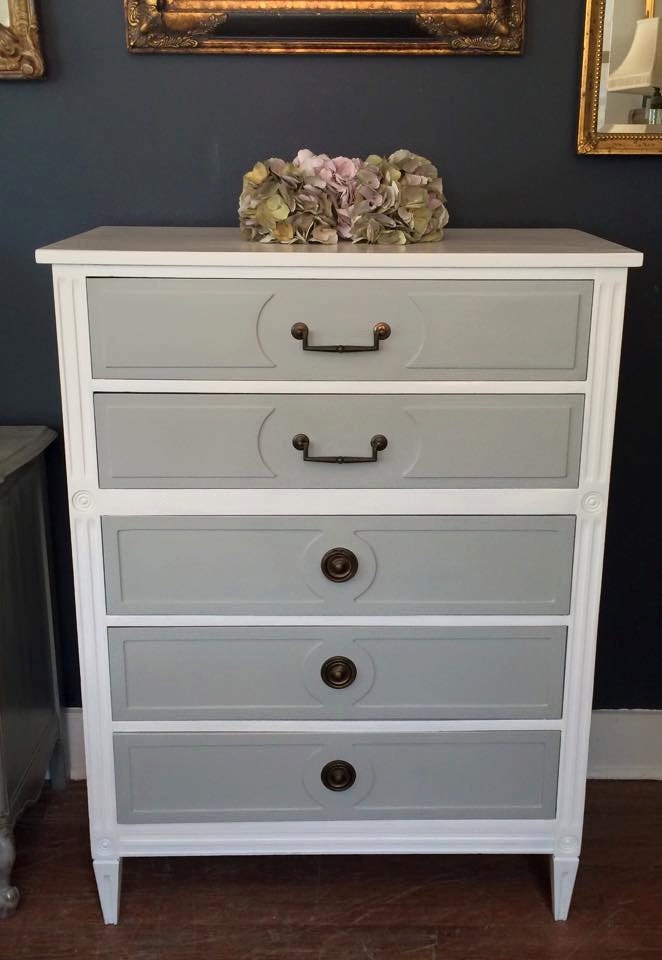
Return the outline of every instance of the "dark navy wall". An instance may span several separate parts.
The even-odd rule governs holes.
[[[662,158],[577,157],[575,141],[583,2],[530,2],[526,54],[515,58],[387,58],[134,56],[125,51],[122,0],[40,3],[48,76],[44,82],[0,82],[0,422],[61,424],[49,269],[33,264],[34,247],[101,224],[233,224],[242,171],[263,156],[291,156],[301,145],[320,151],[358,155],[407,147],[432,157],[444,175],[454,226],[575,226],[645,250],[646,267],[632,274],[627,310],[599,647],[596,706],[662,708],[660,596],[660,411],[662,240]],[[60,448],[50,457],[66,702],[75,706],[79,696],[62,461]]]

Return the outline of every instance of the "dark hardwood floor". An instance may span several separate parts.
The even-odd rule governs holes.
[[[61,794],[46,792],[40,802],[25,814],[17,829],[18,856],[14,876],[23,898],[16,916],[0,924],[0,960],[268,960],[591,960],[650,960],[662,958],[662,783],[590,783],[583,857],[569,921],[558,925],[551,919],[546,857],[527,856],[431,856],[154,859],[125,860],[120,926],[103,926],[89,859],[84,787],[77,783]]]

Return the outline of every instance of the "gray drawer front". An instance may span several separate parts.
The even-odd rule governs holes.
[[[87,284],[94,377],[104,378],[183,379],[319,379],[326,380],[527,379],[582,380],[586,375],[592,294],[591,281],[379,281],[167,279],[157,278],[90,278]],[[291,326],[299,321],[309,326],[309,345],[371,345],[374,324],[388,322],[392,332],[375,353],[324,353],[302,350],[302,343],[291,336]]]
[[[102,522],[108,612],[113,614],[386,615],[444,614],[545,615],[567,614],[569,610],[575,518],[571,516],[485,517],[148,517],[104,517]],[[356,575],[343,583],[326,580],[320,565],[325,554],[337,546],[351,550],[359,561]]]
[[[108,631],[113,712],[115,720],[312,719],[559,719],[562,709],[566,630],[560,627],[445,627],[423,628],[383,627],[289,627],[227,628],[112,628]],[[346,688],[333,688],[322,682],[321,670],[328,658],[345,657],[355,666],[356,677]]]
[[[431,734],[359,735],[203,734],[118,734],[114,736],[118,817],[120,823],[250,820],[254,821],[437,818],[452,819],[551,819],[555,815],[560,735],[557,731],[482,732]],[[320,773],[326,763],[339,759],[351,763],[357,773],[353,786],[343,792],[330,791],[322,784]]]
[[[100,485],[106,487],[339,487],[570,487],[578,485],[583,410],[583,396],[413,396],[295,395],[198,395],[98,394],[95,398]],[[303,433],[310,438],[309,456],[371,456],[370,438],[379,433],[387,437],[388,445],[373,463],[304,463],[302,453],[293,446],[293,436]]]

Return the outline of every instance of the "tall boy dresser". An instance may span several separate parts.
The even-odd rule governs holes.
[[[598,607],[627,269],[643,262],[635,251],[571,230],[451,230],[442,244],[407,247],[277,247],[244,243],[234,229],[102,228],[37,251],[38,262],[53,264],[83,687],[92,852],[104,919],[118,922],[121,859],[129,856],[318,853],[539,853],[551,856],[554,916],[564,920],[568,912],[580,854]]]

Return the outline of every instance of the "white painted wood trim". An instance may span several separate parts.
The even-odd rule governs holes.
[[[233,721],[229,720],[151,721],[114,721],[113,728],[114,733],[206,733],[260,733],[267,729],[269,733],[342,734],[348,735],[363,734],[400,733],[404,734],[485,731],[514,731],[563,730],[563,721],[559,719],[551,720],[487,720],[358,720],[301,721],[279,720],[247,720]]]
[[[183,380],[93,379],[91,388],[96,392],[162,393],[177,394],[193,393],[224,394],[294,394],[427,395],[441,394],[446,395],[484,394],[501,395],[584,395],[590,386],[585,380],[543,381],[506,381],[488,380],[454,381],[450,380],[398,381],[334,381],[292,380],[288,381],[210,380]]]
[[[469,627],[492,626],[496,627],[523,626],[565,626],[571,621],[568,616],[522,616],[518,618],[498,616],[312,616],[303,617],[289,616],[199,615],[106,615],[104,619],[107,626],[119,627],[134,626],[143,627],[166,626],[193,627],[218,626],[350,626],[354,625],[404,627],[462,626]]]
[[[89,496],[89,508],[101,516],[162,515],[219,516],[284,515],[298,516],[355,515],[565,515],[577,513],[585,496],[595,491],[595,484],[569,489],[496,489],[447,490],[435,489],[247,489],[101,489],[91,480],[86,487],[78,488]]]
[[[238,265],[275,267],[281,270],[324,266],[340,268],[359,267],[364,274],[374,266],[400,272],[407,266],[445,268],[456,266],[480,268],[526,266],[539,268],[585,266],[599,267],[638,266],[643,260],[641,253],[577,230],[552,228],[518,229],[480,229],[452,228],[445,230],[443,242],[398,247],[379,245],[354,245],[346,241],[332,246],[304,245],[283,246],[246,242],[237,228],[117,227],[103,226],[36,251],[37,262],[60,264],[145,264],[175,267],[183,265]]]
[[[379,267],[374,265],[344,266],[336,262],[329,266],[315,265],[285,266],[281,267],[269,266],[259,262],[248,265],[217,264],[195,265],[179,262],[168,264],[156,261],[133,264],[94,263],[80,267],[80,261],[71,259],[53,266],[60,274],[81,272],[90,277],[115,277],[217,279],[269,279],[378,280],[384,282],[395,279],[408,280],[594,280],[596,271],[609,267],[604,264],[574,262],[566,267],[556,262],[538,267],[511,261],[505,268],[495,265],[462,264],[458,263],[440,267],[438,262],[429,267]],[[628,265],[616,264],[608,269],[617,269]]]
[[[85,766],[88,776],[88,800],[91,846],[94,859],[109,861],[116,857],[116,811],[114,766],[112,749],[110,688],[106,628],[102,615],[105,611],[105,597],[100,519],[91,509],[94,500],[88,491],[96,489],[96,452],[90,354],[85,279],[81,272],[54,270],[54,282],[67,475],[70,501],[70,516],[77,626],[79,643],[85,751]]]
[[[551,853],[554,845],[554,821],[512,820],[472,821],[397,820],[365,821],[308,821],[263,823],[257,822],[178,824],[123,824],[119,826],[118,847],[121,856],[313,854],[460,853]]]
[[[593,712],[589,755],[588,776],[592,779],[637,780],[662,780],[662,710],[641,711],[637,710],[604,710]],[[82,708],[64,709],[64,716],[67,745],[69,777],[76,781],[85,779],[85,765]],[[524,726],[532,729],[532,723],[528,722]],[[120,724],[115,724],[115,728],[119,729]],[[299,730],[302,724],[296,723]]]
[[[557,827],[556,858],[576,858],[581,850],[596,646],[610,469],[611,447],[613,437],[626,281],[624,271],[602,271],[595,278],[588,373],[591,388],[586,401],[579,488],[585,490],[578,513],[575,541],[571,618],[568,632],[564,710],[565,732],[562,737],[556,817]]]

